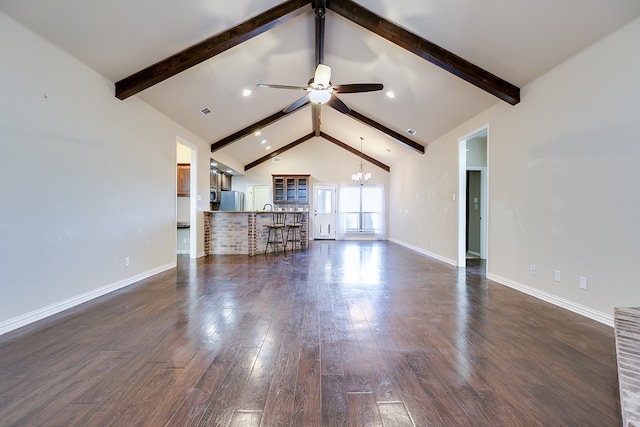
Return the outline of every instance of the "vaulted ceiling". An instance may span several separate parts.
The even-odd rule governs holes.
[[[150,0],[97,2],[85,0],[0,0],[1,10],[92,67],[114,83],[114,94],[125,101],[135,95],[213,145],[213,158],[221,151],[249,169],[290,144],[300,144],[315,134],[352,151],[359,150],[360,137],[365,137],[364,153],[383,165],[391,165],[407,155],[420,155],[422,147],[495,103],[518,104],[514,92],[586,47],[640,15],[640,3],[636,0],[569,0],[508,1],[500,0],[357,0],[235,0],[231,2],[188,0],[160,3]],[[332,67],[332,84],[382,82],[384,91],[337,95],[353,112],[345,115],[324,104],[320,109],[321,125],[314,125],[312,108],[308,106],[282,116],[281,111],[305,93],[256,87],[257,82],[305,86],[315,71],[317,49],[318,7],[326,6],[323,27],[323,62]],[[195,50],[205,58],[184,61],[183,71],[178,63]],[[172,68],[179,72],[165,79],[154,78]],[[140,71],[158,63],[151,78]],[[205,116],[200,112],[206,107],[213,112]],[[385,95],[388,90],[395,92],[394,99]],[[245,89],[253,90],[250,96],[242,96]],[[522,102],[526,102],[526,90],[521,93]],[[416,131],[415,136],[405,132],[410,128]],[[252,132],[260,127],[261,136]]]

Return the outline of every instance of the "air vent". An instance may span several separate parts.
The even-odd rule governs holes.
[[[407,133],[408,133],[413,136],[414,135],[417,133],[416,130],[415,130],[411,128],[409,128],[408,130],[407,128]]]
[[[272,163],[280,163],[282,162],[282,158],[280,157],[274,157],[271,159]]]
[[[207,116],[212,113],[212,109],[211,111],[210,109],[206,107],[201,110],[201,114],[206,117]]]

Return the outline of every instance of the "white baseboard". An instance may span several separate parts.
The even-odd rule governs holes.
[[[555,305],[586,317],[611,327],[615,326],[613,316],[576,303],[566,299],[558,297],[554,295],[493,274],[487,274],[487,279],[491,280],[498,283],[514,289]]]
[[[413,250],[429,257],[433,258],[451,265],[457,268],[457,263],[456,261],[439,255],[422,249],[408,244],[404,242],[393,239],[386,239],[392,242],[398,244],[407,248]]]
[[[488,279],[503,285],[514,289],[573,312],[611,327],[613,327],[614,323],[613,315],[610,315],[573,302],[522,284],[493,274],[486,274]],[[394,239],[387,239],[390,241],[425,255],[457,267],[457,262],[452,260]]]
[[[114,283],[48,306],[5,321],[0,323],[0,335],[4,334],[69,309],[86,302],[130,285],[142,280],[175,267],[177,263],[173,262]]]

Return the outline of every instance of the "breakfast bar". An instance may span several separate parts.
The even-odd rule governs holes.
[[[234,254],[246,254],[251,256],[265,252],[266,246],[268,253],[276,250],[278,246],[267,245],[268,230],[267,226],[273,222],[273,212],[269,211],[209,211],[204,214],[205,254],[225,255]],[[286,223],[290,222],[289,217],[296,213],[303,215],[302,225],[300,229],[300,238],[303,243],[302,247],[306,247],[305,243],[308,238],[308,211],[286,212],[287,216]]]

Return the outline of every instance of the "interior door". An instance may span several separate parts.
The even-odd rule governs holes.
[[[314,231],[314,239],[336,239],[336,234],[337,208],[336,201],[336,185],[314,185],[314,219],[313,223]]]

